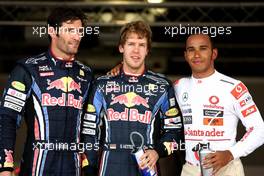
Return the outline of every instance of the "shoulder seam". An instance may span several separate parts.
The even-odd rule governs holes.
[[[75,61],[78,65],[82,67],[82,69],[87,70],[85,71],[90,71],[91,73],[91,68],[90,67],[85,65],[81,62],[77,60],[75,60]]]
[[[220,79],[220,81],[233,85],[235,85],[235,83],[222,79]]]
[[[156,81],[158,80],[164,82],[166,84],[171,84],[171,82],[167,77],[166,79],[165,75],[158,73],[153,72],[149,70],[146,72],[150,74],[146,74],[146,78],[149,79]]]

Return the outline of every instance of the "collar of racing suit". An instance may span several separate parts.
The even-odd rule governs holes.
[[[145,78],[145,73],[147,72],[147,68],[145,67],[143,72],[139,75],[125,73],[123,67],[121,67],[120,70],[120,77],[126,81],[130,83],[135,83],[140,82],[140,81],[144,76]]]
[[[216,78],[216,76],[217,78],[219,74],[220,73],[215,70],[214,71],[214,72],[214,73],[207,77],[203,78],[196,78],[192,75],[191,77],[194,83],[197,84],[202,84],[206,82],[210,82],[215,80]]]
[[[74,57],[68,59],[56,56],[53,51],[51,47],[50,46],[49,50],[52,57],[58,60],[64,61],[65,62],[74,61]]]
[[[76,65],[76,63],[74,59],[74,57],[71,61],[67,61],[54,56],[54,55],[51,50],[50,48],[47,53],[47,57],[51,60],[50,61],[54,67],[63,68],[61,69],[68,68],[74,68],[74,65]]]

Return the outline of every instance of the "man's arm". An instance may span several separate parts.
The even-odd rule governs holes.
[[[246,132],[241,140],[237,142],[234,146],[230,148],[230,151],[235,159],[241,157],[246,156],[252,152],[264,143],[264,123],[260,113],[256,105],[253,100],[253,99],[245,85],[241,82],[240,83],[236,85],[232,92],[233,97],[234,95],[235,102],[234,107],[236,114],[242,122],[246,129]],[[239,97],[236,97],[236,95],[235,91],[240,91],[238,87],[243,89],[241,90],[245,92]]]
[[[27,95],[31,86],[31,78],[29,73],[21,66],[17,66],[11,73],[2,97],[1,96],[0,113],[0,172],[7,171],[13,171],[13,167],[14,163],[13,158],[16,134],[16,129],[21,119],[26,101],[28,95]]]
[[[216,151],[215,153],[209,154],[204,162],[204,166],[207,168],[213,167],[213,174],[217,173],[218,171],[232,160],[244,156],[246,156],[252,152],[257,148],[263,144],[264,140],[264,125],[263,120],[256,105],[255,104],[248,90],[244,84],[240,82],[234,88],[231,93],[234,98],[234,108],[236,116],[241,120],[247,131],[241,140],[239,141],[233,146],[229,149],[224,151]]]
[[[102,94],[97,86],[97,85],[96,81],[92,86],[91,90],[89,94],[88,103],[84,110],[84,114],[82,118],[82,131],[81,129],[82,137],[82,142],[84,142],[85,146],[94,146],[91,148],[85,148],[85,161],[83,165],[84,169],[85,167],[85,172],[90,175],[96,175],[97,173],[97,167],[98,167],[97,163],[98,159],[99,139],[98,139],[100,131],[99,129],[100,119],[100,115],[103,104],[103,98]]]
[[[162,157],[170,155],[176,149],[178,149],[181,143],[184,142],[183,123],[182,115],[179,106],[175,97],[175,93],[173,88],[171,84],[170,85],[164,97],[163,102],[161,106],[163,126],[162,127],[163,135],[157,147],[156,148],[158,152],[160,157]]]
[[[180,109],[175,97],[175,93],[173,88],[170,84],[168,90],[166,90],[161,98],[161,110],[162,135],[161,139],[157,142],[153,149],[146,150],[145,154],[140,158],[141,160],[140,166],[144,168],[147,167],[153,168],[160,157],[164,157],[169,155],[173,153],[175,149],[179,149],[179,147],[184,141],[183,125],[182,116]]]

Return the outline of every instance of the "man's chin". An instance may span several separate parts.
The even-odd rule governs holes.
[[[78,52],[79,44],[78,46],[74,45],[70,46],[69,45],[68,50],[69,52],[76,53]]]
[[[141,65],[140,66],[136,66],[130,67],[134,70],[139,70],[143,67]]]
[[[69,50],[68,53],[68,54],[73,55],[77,54],[78,53],[78,49],[71,49],[73,50]]]

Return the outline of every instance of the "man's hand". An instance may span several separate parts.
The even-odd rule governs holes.
[[[0,176],[12,176],[12,172],[8,171],[2,171],[4,172],[0,172]]]
[[[120,63],[117,65],[108,72],[107,71],[107,75],[116,76],[120,74],[120,68],[121,68],[123,64],[121,63]]]
[[[213,169],[213,174],[216,174],[220,169],[226,165],[232,160],[234,159],[232,153],[228,150],[224,150],[226,151],[217,151],[214,153],[208,154],[205,158],[203,162],[203,166],[208,169],[212,167]]]
[[[154,169],[155,166],[158,159],[159,159],[159,155],[158,154],[155,150],[151,149],[145,150],[145,153],[140,157],[140,161],[141,161],[139,165],[141,166],[139,167],[143,169],[147,167],[150,169]]]

